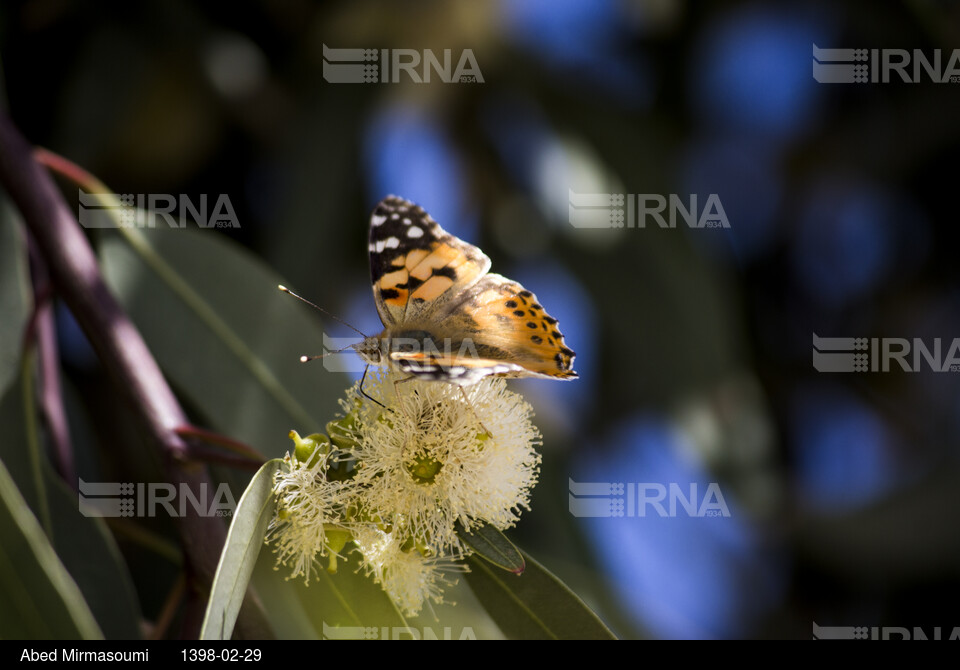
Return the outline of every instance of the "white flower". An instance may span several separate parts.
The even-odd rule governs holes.
[[[448,577],[448,573],[466,571],[467,567],[456,563],[450,558],[425,556],[414,547],[404,549],[406,544],[397,535],[396,531],[387,533],[370,523],[355,531],[355,541],[361,556],[361,564],[367,575],[382,585],[388,595],[406,616],[417,616],[427,601],[439,604],[443,602],[443,587],[455,585],[455,581]]]
[[[279,563],[293,566],[291,578],[303,575],[308,584],[315,557],[330,557],[330,570],[335,571],[335,559],[351,535],[344,522],[344,512],[352,504],[355,487],[344,481],[328,481],[326,475],[331,466],[331,454],[308,450],[304,460],[287,457],[288,466],[277,473],[274,489],[277,500],[277,512],[268,529],[267,540],[275,542]],[[298,445],[298,453],[302,453],[304,440],[292,430],[290,435]]]
[[[362,390],[355,384],[341,402],[345,415],[327,425],[330,436],[315,435],[304,439],[291,430],[297,449],[275,481],[278,511],[267,538],[275,542],[278,560],[309,581],[316,557],[330,557],[329,572],[336,571],[336,559],[348,540],[356,542],[364,572],[380,584],[405,615],[416,616],[427,603],[443,603],[444,588],[454,583],[449,574],[467,570],[459,561],[471,552],[457,533],[487,524],[503,530],[515,525],[523,508],[529,508],[530,493],[538,478],[540,433],[531,423],[532,409],[520,396],[507,390],[505,380],[489,377],[464,389],[438,381],[406,380],[393,371],[381,371],[373,378],[368,377]]]
[[[540,443],[540,432],[531,424],[532,409],[520,396],[507,390],[504,379],[488,378],[464,389],[467,399],[456,385],[415,379],[394,385],[403,377],[389,370],[365,382],[364,392],[386,406],[369,401],[355,384],[342,404],[346,412],[354,411],[351,436],[356,442],[352,452],[361,464],[362,508],[367,519],[378,519],[400,537],[411,539],[428,554],[458,556],[467,551],[456,532],[457,521],[469,530],[486,522],[502,530],[517,523],[521,508],[529,508],[530,489],[536,484],[541,459],[534,447]]]

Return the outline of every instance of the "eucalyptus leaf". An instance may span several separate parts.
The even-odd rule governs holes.
[[[525,562],[520,552],[501,531],[488,524],[484,524],[469,531],[458,521],[456,525],[457,535],[478,555],[498,567],[518,575],[523,573],[525,569]]]
[[[22,340],[32,305],[25,234],[17,216],[4,195],[0,195],[0,316],[0,395],[19,372],[19,362],[22,351]]]
[[[381,587],[361,571],[357,558],[357,552],[350,550],[350,543],[345,551],[347,560],[339,561],[338,571],[334,575],[320,569],[315,579],[307,586],[301,581],[292,581],[296,592],[315,630],[320,637],[334,637],[333,629],[342,628],[355,630],[362,628],[405,627],[409,625],[408,619],[402,615]],[[281,566],[280,571],[287,569]]]
[[[102,639],[103,635],[79,588],[59,559],[36,518],[31,512],[5,466],[0,461],[0,538],[0,597],[0,638],[11,639]]]
[[[338,409],[336,399],[350,382],[342,375],[328,371],[321,365],[303,365],[298,359],[304,353],[316,353],[323,345],[323,328],[314,311],[276,289],[281,278],[234,242],[210,229],[123,229],[124,237],[110,235],[99,250],[105,277],[136,325],[173,386],[218,431],[254,446],[268,457],[280,457],[289,447],[286,434],[293,428],[304,434],[320,431]]]
[[[475,557],[468,558],[471,570],[465,577],[478,599],[506,636],[511,639],[616,639],[614,635],[587,605],[564,584],[525,552],[526,569],[522,575],[512,575],[496,569],[488,563]]]
[[[81,591],[101,630],[109,639],[134,639],[140,637],[139,623],[141,615],[136,593],[126,566],[112,535],[101,518],[83,516],[79,510],[78,495],[61,481],[36,442],[36,409],[24,401],[32,396],[31,376],[21,376],[18,384],[11,385],[0,400],[0,423],[4,428],[4,438],[0,443],[0,458],[8,467],[8,473],[32,513],[40,520],[45,534],[54,547],[59,558]]]
[[[200,635],[202,640],[221,640],[230,638],[266,535],[267,527],[275,512],[275,499],[273,491],[274,477],[284,461],[280,459],[274,459],[265,463],[252,478],[237,506],[218,565]]]
[[[47,466],[44,471],[53,529],[53,543],[59,557],[80,589],[101,630],[108,639],[138,639],[142,637],[140,626],[142,616],[135,588],[122,554],[103,518],[83,516],[79,511],[77,493],[69,489]]]
[[[353,542],[349,542],[336,561],[337,572],[331,574],[326,569],[329,557],[316,559],[324,564],[317,564],[311,572],[309,584],[302,578],[291,579],[291,568],[276,564],[274,556],[263,552],[255,574],[255,585],[266,609],[270,614],[278,637],[287,639],[341,637],[367,628],[376,629],[406,627],[409,623],[379,585],[361,572]]]

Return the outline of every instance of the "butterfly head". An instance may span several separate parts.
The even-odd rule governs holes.
[[[351,346],[362,359],[367,363],[373,365],[380,365],[383,359],[383,342],[379,336],[367,336],[360,342]]]

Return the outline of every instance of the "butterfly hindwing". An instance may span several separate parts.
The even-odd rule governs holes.
[[[557,320],[546,312],[534,294],[516,282],[497,274],[488,274],[473,286],[467,296],[447,318],[446,331],[469,332],[478,358],[488,358],[519,366],[523,370],[510,372],[505,376],[541,376],[573,380],[578,375],[572,370],[575,352],[566,345],[557,325]],[[468,348],[461,345],[460,352],[466,352]]]
[[[420,206],[398,197],[390,196],[379,203],[371,216],[369,242],[371,278],[378,311],[385,326],[390,327],[430,319],[489,271],[490,260],[483,252],[448,233]]]

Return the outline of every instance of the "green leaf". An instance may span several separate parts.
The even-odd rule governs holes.
[[[342,551],[344,559],[338,559],[337,573],[329,574],[322,565],[312,572],[309,586],[302,578],[290,579],[291,569],[283,565],[275,566],[275,555],[266,552],[262,553],[255,575],[255,585],[265,609],[269,614],[277,638],[290,639],[321,639],[328,637],[329,629],[347,627],[364,627],[380,629],[384,627],[406,627],[408,622],[380,586],[361,572],[352,541]]]
[[[138,639],[142,637],[140,626],[142,615],[133,582],[123,557],[103,518],[83,517],[78,508],[78,495],[64,484],[48,466],[44,470],[53,528],[53,544],[60,559],[80,589],[101,630],[108,639]]]
[[[22,351],[22,339],[32,306],[30,283],[27,261],[27,247],[23,229],[11,205],[3,194],[0,198],[0,316],[0,395],[19,372],[19,362]]]
[[[277,570],[272,552],[262,551],[253,574],[252,582],[261,601],[264,612],[268,613],[271,625],[276,639],[294,639],[299,640],[320,639],[298,595],[298,585],[301,589],[303,584],[296,584],[284,578],[283,574]]]
[[[13,639],[102,639],[102,634],[80,590],[59,559],[36,518],[32,514],[5,466],[0,461],[0,538],[0,597],[0,638]]]
[[[40,499],[42,495],[43,481],[40,477],[36,462],[37,458],[31,445],[32,440],[28,436],[28,423],[36,423],[36,416],[32,413],[27,417],[26,398],[29,390],[22,385],[25,378],[21,377],[18,382],[8,386],[5,393],[0,394],[0,426],[3,426],[3,438],[0,442],[0,461],[3,461],[16,486],[32,511],[40,519],[48,518],[48,514],[41,510]],[[41,523],[45,528],[49,529],[50,523]]]
[[[201,635],[201,639],[218,639],[229,635],[252,572],[254,586],[278,638],[289,639],[322,639],[328,629],[344,626],[363,627],[406,626],[406,622],[378,584],[357,572],[358,566],[350,551],[350,543],[343,552],[348,558],[339,561],[338,571],[332,575],[321,569],[315,570],[309,587],[303,581],[284,579],[284,573],[290,570],[283,566],[275,567],[273,554],[260,551],[267,524],[274,514],[273,475],[282,461],[277,459],[266,464],[256,475],[239,503],[215,579]],[[263,510],[258,519],[257,510]]]
[[[350,381],[318,364],[304,365],[298,359],[304,353],[316,353],[323,347],[322,326],[314,311],[276,289],[283,279],[233,242],[212,230],[178,229],[124,229],[122,237],[111,235],[101,246],[101,260],[107,281],[131,317],[177,392],[208,420],[212,428],[255,447],[269,457],[282,456],[289,448],[287,433],[294,428],[304,434],[319,432],[338,409],[336,400]]]
[[[500,568],[518,575],[524,573],[525,565],[523,557],[514,544],[498,529],[485,523],[469,532],[458,520],[456,530],[459,537],[479,556]]]
[[[394,627],[407,626],[408,622],[379,585],[361,572],[356,551],[349,550],[352,544],[345,550],[346,560],[340,561],[337,572],[333,575],[321,569],[308,587],[298,579],[291,582],[315,630],[320,637],[329,637],[328,629],[340,627]],[[288,569],[281,566],[280,571]]]
[[[4,439],[0,441],[0,457],[19,492],[34,515],[43,521],[42,526],[57,555],[81,591],[100,628],[109,639],[135,639],[140,637],[139,621],[142,617],[134,588],[125,563],[116,544],[103,519],[83,516],[79,510],[77,493],[67,487],[54,472],[35,439],[37,418],[32,403],[26,403],[33,395],[30,374],[26,373],[17,385],[12,385],[0,399],[0,424],[4,429]]]
[[[267,527],[275,512],[275,499],[273,491],[274,476],[284,462],[280,459],[274,459],[265,463],[252,478],[237,506],[220,559],[217,569],[200,635],[202,640],[221,640],[230,638],[266,535]]]
[[[584,602],[556,577],[525,553],[526,569],[522,575],[516,576],[496,570],[486,562],[473,557],[468,560],[472,571],[466,574],[466,579],[477,597],[508,638],[515,639],[616,639],[613,634]]]

